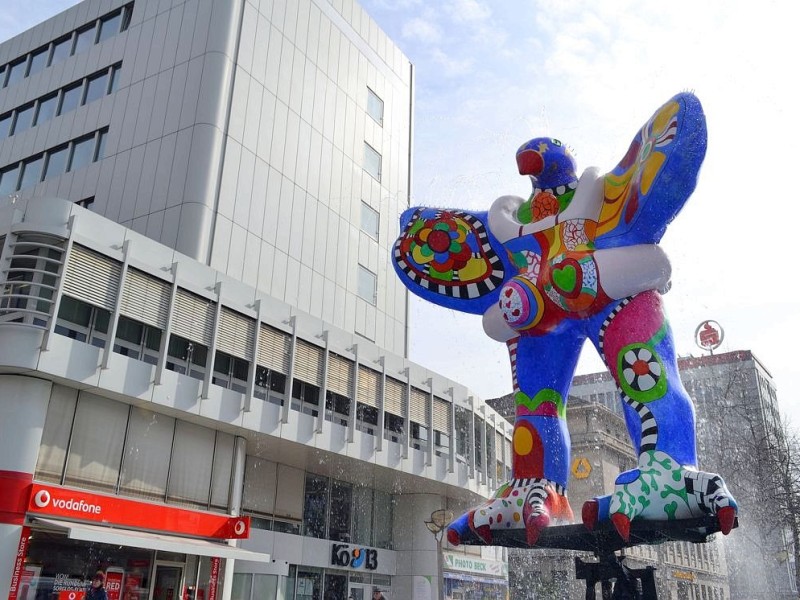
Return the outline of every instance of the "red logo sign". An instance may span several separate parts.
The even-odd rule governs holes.
[[[695,333],[695,340],[697,345],[701,348],[707,350],[712,351],[720,346],[724,337],[724,331],[717,321],[710,320],[706,320],[699,325]]]
[[[124,576],[124,571],[121,569],[112,567],[112,568],[107,569],[106,574],[105,587],[108,600],[120,600]]]
[[[145,529],[210,538],[225,539],[244,539],[249,537],[250,517],[229,517],[225,515],[210,513],[131,500],[115,496],[109,496],[68,488],[33,483],[27,511],[34,513],[130,527],[136,529]]]
[[[24,526],[21,531],[20,541],[18,546],[18,550],[16,554],[12,574],[11,585],[9,591],[9,600],[16,600],[18,593],[19,586],[23,570],[24,562],[27,552],[30,535],[30,529]]]

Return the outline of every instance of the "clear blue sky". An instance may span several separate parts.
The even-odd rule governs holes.
[[[793,57],[800,55],[800,42],[794,26],[797,9],[793,3],[677,0],[669,3],[512,0],[497,2],[470,0],[363,0],[362,5],[414,63],[416,76],[415,142],[413,204],[484,209],[500,194],[528,195],[529,182],[515,173],[514,152],[520,143],[534,136],[553,135],[573,147],[581,169],[593,165],[609,170],[620,160],[636,130],[657,107],[679,90],[693,89],[706,107],[710,146],[696,193],[668,231],[662,243],[673,263],[673,288],[665,298],[678,349],[683,354],[700,354],[693,340],[694,329],[703,319],[717,319],[727,331],[721,351],[750,349],[763,361],[775,378],[783,411],[800,424],[800,405],[793,392],[800,373],[793,349],[800,332],[800,302],[795,267],[796,226],[800,214],[793,177],[797,171],[798,95]],[[483,337],[479,320],[412,300],[412,359],[465,384],[484,399],[510,392],[510,378],[505,348]],[[69,0],[0,1],[0,40],[6,39],[75,3]],[[602,368],[590,349],[579,368],[582,373]]]

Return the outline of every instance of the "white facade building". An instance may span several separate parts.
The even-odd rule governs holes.
[[[0,45],[0,558],[0,591],[15,599],[52,598],[79,600],[95,570],[103,570],[110,600],[185,600],[366,598],[376,586],[387,599],[437,597],[437,543],[424,524],[438,508],[460,512],[490,494],[510,473],[510,426],[467,389],[407,360],[407,295],[389,267],[389,249],[409,196],[413,73],[408,61],[355,2],[194,0],[185,2],[88,0]],[[447,548],[444,558],[447,588],[463,597],[506,597],[507,562],[500,549]]]

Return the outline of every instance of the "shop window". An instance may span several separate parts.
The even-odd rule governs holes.
[[[328,390],[326,396],[325,419],[343,426],[347,426],[350,412],[350,399],[346,397]]]
[[[319,387],[295,378],[293,382],[291,409],[316,417],[319,411]]]
[[[106,343],[110,317],[109,311],[67,296],[62,296],[55,328],[55,332],[75,340],[88,343],[99,348],[104,348]]]
[[[216,351],[212,381],[216,385],[242,393],[246,393],[250,366],[249,362],[220,351]]]
[[[158,362],[162,334],[161,330],[134,320],[124,316],[120,316],[117,326],[116,338],[113,351],[122,355],[154,365]]]
[[[342,481],[332,480],[331,485],[328,520],[328,532],[327,539],[344,542],[351,542],[351,515],[353,508],[353,488],[351,484]]]
[[[369,546],[373,545],[372,538],[373,498],[373,492],[372,488],[362,486],[358,486],[353,489],[352,534],[352,543],[365,545]]]
[[[201,344],[173,334],[170,338],[168,349],[168,357],[166,363],[166,368],[181,374],[187,374],[191,377],[201,380],[204,379],[208,353],[207,347]]]
[[[322,570],[317,568],[305,567],[300,567],[297,571],[296,593],[295,600],[319,600],[323,598],[322,593]]]
[[[401,416],[386,412],[384,414],[384,420],[385,438],[391,441],[400,443],[403,437],[405,425],[405,419]]]
[[[415,422],[411,422],[411,445],[414,449],[421,450],[426,450],[428,446],[428,438],[429,432],[427,427],[421,424]]]
[[[373,517],[373,538],[372,545],[379,548],[392,549],[393,545],[392,530],[394,501],[391,494],[378,490],[374,490]]]
[[[278,405],[283,405],[283,401],[285,396],[286,375],[270,369],[257,364],[254,393],[255,397],[271,402]]]
[[[127,429],[123,466],[120,478],[120,493],[129,496],[162,501],[166,498],[166,489],[169,471],[169,460],[164,460],[171,455],[175,425],[175,418],[140,408],[132,408]]]
[[[178,504],[201,508],[207,507],[211,480],[215,441],[215,430],[184,421],[177,421],[176,425],[170,465],[170,469],[167,492],[167,500]]]
[[[329,486],[329,478],[307,473],[305,479],[305,497],[303,517],[303,532],[306,537],[324,538],[326,531],[326,522]]]
[[[36,480],[61,484],[63,480],[65,464],[69,445],[69,440],[76,409],[78,392],[74,389],[54,384],[52,389],[47,411],[34,477]]]

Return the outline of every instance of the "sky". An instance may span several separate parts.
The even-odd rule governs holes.
[[[794,390],[800,371],[792,350],[800,331],[800,302],[792,264],[800,199],[791,182],[797,170],[798,98],[795,56],[800,55],[795,3],[764,0],[760,2],[675,0],[671,2],[511,0],[493,2],[474,0],[362,0],[362,6],[414,64],[415,92],[412,204],[485,211],[498,195],[529,196],[530,181],[516,173],[515,150],[530,137],[555,136],[573,149],[580,171],[592,165],[609,172],[623,156],[636,130],[673,94],[691,89],[703,103],[708,125],[708,149],[695,193],[660,242],[672,261],[672,287],[664,300],[680,356],[703,354],[693,341],[696,327],[707,318],[718,321],[726,333],[718,352],[750,349],[774,376],[782,411],[795,426],[800,425],[800,402]],[[512,391],[506,347],[485,337],[478,318],[411,299],[410,359],[463,384],[485,400]],[[76,3],[71,0],[0,0],[0,40],[6,39]],[[604,369],[593,348],[586,346],[577,373],[589,373]]]

